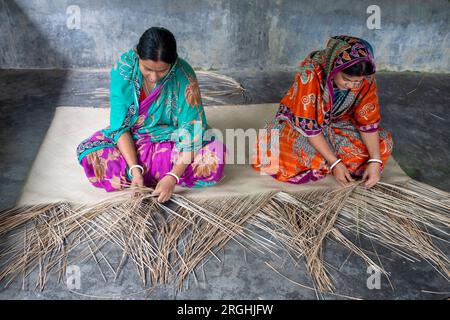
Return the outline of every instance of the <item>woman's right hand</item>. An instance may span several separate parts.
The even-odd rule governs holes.
[[[332,173],[337,182],[342,186],[346,186],[348,183],[356,181],[351,177],[350,173],[346,167],[342,162],[340,162],[333,168]]]
[[[134,168],[132,171],[132,175],[133,177],[131,183],[131,187],[135,186],[138,187],[144,187],[144,179],[142,174],[139,168]]]

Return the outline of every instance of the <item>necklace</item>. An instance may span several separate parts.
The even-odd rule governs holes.
[[[148,83],[147,79],[144,76],[144,84],[143,82],[144,87],[144,91],[146,95],[147,97],[153,89],[154,88],[154,84],[152,83]]]

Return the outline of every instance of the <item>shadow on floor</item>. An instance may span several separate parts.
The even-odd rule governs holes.
[[[51,73],[41,70],[1,70],[0,105],[1,109],[0,124],[0,173],[1,177],[0,192],[0,207],[9,207],[14,205],[20,194],[21,189],[53,117],[68,72],[64,70],[51,71],[52,77],[47,76]],[[15,32],[15,41],[20,41],[20,46],[26,48],[20,54],[15,51],[15,42],[3,43],[0,52],[14,61],[16,65],[20,66],[22,61],[32,56],[35,60],[45,56],[48,61],[64,61],[64,57],[51,47],[46,39],[39,31],[36,25],[24,14],[19,6],[13,1],[0,1],[0,12],[2,32]]]

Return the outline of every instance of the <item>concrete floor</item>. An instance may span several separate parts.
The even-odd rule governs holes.
[[[38,70],[0,70],[0,108],[0,144],[0,171],[2,182],[0,186],[0,208],[10,207],[15,203],[30,167],[53,117],[56,106],[106,107],[108,103],[108,71]],[[246,252],[234,242],[219,253],[222,263],[212,258],[204,266],[206,280],[200,275],[198,284],[191,278],[188,289],[177,294],[172,286],[163,286],[144,292],[132,268],[129,264],[118,281],[104,283],[92,261],[81,266],[82,276],[82,295],[69,292],[64,286],[59,286],[51,280],[47,290],[41,293],[20,290],[21,283],[14,283],[9,289],[0,289],[0,299],[79,299],[122,296],[128,299],[316,299],[314,291],[302,288],[270,270],[264,264],[267,260],[289,279],[308,285],[312,285],[302,265],[296,267],[290,262],[276,260],[272,257],[263,257]],[[378,77],[379,93],[384,127],[392,132],[394,140],[394,156],[404,170],[413,178],[450,192],[450,74],[400,73],[380,73]],[[325,253],[338,294],[368,299],[442,299],[449,295],[450,284],[426,262],[408,262],[375,245],[385,269],[391,274],[390,282],[382,277],[381,290],[369,290],[366,285],[367,268],[360,259],[352,256],[338,244],[329,242],[326,246]],[[293,80],[293,72],[235,72],[227,73],[241,83],[247,90],[247,99],[236,97],[226,100],[225,104],[263,103],[278,102]],[[448,246],[439,242],[440,247],[448,254]],[[372,243],[362,243],[363,247],[372,250]],[[323,298],[334,299],[339,296],[324,295]]]

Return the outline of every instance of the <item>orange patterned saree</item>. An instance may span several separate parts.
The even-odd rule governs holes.
[[[369,43],[361,39],[345,36],[338,36],[330,39],[325,50],[312,52],[301,64],[293,84],[281,101],[279,108],[274,118],[265,126],[266,132],[259,135],[252,165],[255,169],[271,175],[278,180],[297,184],[320,179],[330,172],[329,167],[322,155],[309,144],[308,138],[322,133],[335,154],[343,161],[352,175],[362,176],[367,165],[366,162],[369,158],[368,151],[361,138],[360,132],[371,132],[378,131],[380,139],[380,150],[383,167],[391,153],[393,144],[391,134],[379,127],[380,116],[376,82],[374,76],[366,77],[357,88],[349,90],[341,90],[333,88],[332,79],[337,73],[354,64],[364,61],[370,61],[374,66],[372,49]],[[274,144],[273,133],[279,133],[278,142]]]

